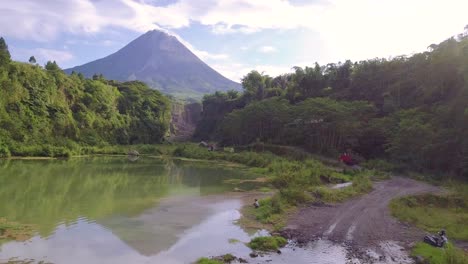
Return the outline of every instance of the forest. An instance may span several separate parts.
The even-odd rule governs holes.
[[[141,144],[161,143],[169,127],[170,115],[170,101],[158,91],[148,88],[144,83],[136,81],[120,83],[115,81],[105,80],[102,76],[96,75],[91,79],[85,79],[83,75],[74,73],[70,75],[65,74],[55,62],[49,62],[43,67],[36,64],[33,56],[28,63],[13,62],[4,39],[0,38],[0,157],[13,155],[18,156],[68,156],[72,154],[81,154],[80,150],[85,146]]]
[[[237,146],[257,143],[294,146],[317,154],[337,157],[340,152],[351,151],[357,159],[398,169],[408,169],[420,172],[429,172],[440,177],[448,175],[468,179],[468,26],[465,32],[440,43],[430,45],[427,51],[409,56],[402,56],[386,59],[379,58],[355,62],[348,61],[302,68],[295,67],[294,72],[274,77],[255,71],[250,72],[242,80],[243,92],[232,91],[207,95],[203,99],[203,111],[195,133],[196,140],[217,140],[220,144]]]

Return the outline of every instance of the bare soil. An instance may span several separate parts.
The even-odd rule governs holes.
[[[414,241],[420,241],[424,235],[424,232],[414,227],[406,225],[392,217],[388,206],[390,201],[395,198],[407,195],[411,195],[430,192],[440,192],[439,188],[428,184],[410,179],[398,177],[394,177],[389,180],[378,182],[374,184],[374,190],[368,194],[352,199],[340,204],[332,205],[313,205],[300,209],[298,213],[290,218],[287,226],[283,232],[283,235],[296,240],[300,243],[304,243],[321,238],[330,240],[339,243],[344,243],[355,248],[375,248],[381,243],[387,241],[395,241],[405,248],[409,248]]]

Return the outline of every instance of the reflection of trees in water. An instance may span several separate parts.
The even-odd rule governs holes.
[[[153,205],[157,198],[166,195],[168,188],[168,175],[163,166],[157,164],[152,166],[130,165],[117,159],[109,159],[99,158],[98,160],[88,159],[64,161],[14,161],[2,169],[0,175],[0,215],[10,220],[25,223],[31,223],[36,224],[41,235],[47,236],[54,230],[57,224],[62,223],[68,224],[74,222],[79,216],[94,220],[116,213],[123,215],[134,215]]]
[[[61,160],[26,160],[0,161],[0,217],[5,217],[12,221],[35,224],[43,237],[51,234],[59,223],[71,224],[82,216],[93,221],[115,214],[123,216],[134,216],[153,206],[158,198],[165,196],[169,193],[170,188],[181,187],[199,188],[201,194],[206,194],[224,191],[232,187],[222,184],[225,179],[243,177],[240,173],[233,170],[224,170],[214,167],[213,164],[203,165],[170,160],[146,159],[131,162],[123,158],[100,158],[72,159],[67,161]]]

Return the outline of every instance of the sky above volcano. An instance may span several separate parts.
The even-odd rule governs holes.
[[[252,69],[272,75],[289,72],[293,66],[313,65],[316,61],[322,64],[344,61],[349,59],[354,61],[379,57],[385,58],[425,51],[430,44],[437,43],[462,32],[468,23],[468,0],[309,0],[81,0],[0,0],[0,36],[5,37],[14,60],[27,61],[32,54],[42,64],[49,60],[56,60],[62,68],[80,65],[113,53],[148,30],[158,29],[177,36],[184,44],[209,65],[230,79],[237,81]]]

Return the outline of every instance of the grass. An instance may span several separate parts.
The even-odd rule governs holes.
[[[442,229],[446,230],[449,239],[461,240],[468,241],[468,184],[458,182],[456,183],[449,183],[447,186],[451,192],[443,195],[438,195],[428,194],[404,197],[393,200],[390,204],[392,215],[405,222],[411,223],[428,232],[434,233]],[[412,256],[422,256],[431,264],[468,264],[468,258],[467,254],[450,243],[444,248],[436,248],[424,243],[418,243],[412,250]]]
[[[437,248],[422,242],[416,244],[411,253],[412,257],[420,256],[422,257],[431,264],[468,264],[468,257],[466,253],[459,249],[458,249],[449,243],[443,248]]]
[[[237,259],[236,258],[236,257],[231,254],[227,254],[223,255],[220,257],[223,262],[225,263],[229,263]]]
[[[259,201],[260,207],[255,209],[253,206],[244,206],[241,211],[242,217],[238,222],[241,226],[247,230],[253,230],[264,229],[272,231],[281,229],[285,226],[287,218],[291,214],[296,211],[296,207],[285,203],[281,201],[281,196],[278,194],[276,194],[271,197]]]
[[[392,201],[390,205],[391,211],[393,215],[401,220],[415,225],[424,230],[431,232],[436,232],[441,229],[445,229],[449,238],[468,241],[468,205],[467,200],[456,194],[440,196],[429,194],[412,196],[400,198]]]
[[[241,242],[237,239],[232,238],[227,241],[231,244],[236,244]]]
[[[222,264],[224,263],[218,260],[211,259],[203,257],[203,258],[198,259],[196,262],[196,264]]]
[[[355,174],[352,178],[352,185],[348,187],[340,189],[332,189],[322,186],[313,186],[308,188],[315,200],[320,201],[331,203],[341,202],[345,200],[368,192],[372,190],[372,183],[371,178],[374,173],[373,171],[362,171]]]
[[[283,247],[287,244],[287,240],[285,238],[278,236],[270,236],[266,237],[257,237],[251,240],[247,245],[249,247],[254,250],[265,251],[275,251],[282,247]]]
[[[196,264],[219,264],[230,263],[237,260],[237,259],[234,255],[230,254],[226,254],[216,257],[208,258],[204,257],[197,260]]]
[[[7,158],[11,156],[18,157],[44,157],[67,158],[74,156],[89,155],[101,154],[106,155],[126,155],[131,150],[137,150],[140,154],[163,155],[172,155],[172,153],[176,147],[176,145],[168,144],[157,144],[124,145],[96,145],[98,146],[83,145],[73,142],[66,142],[65,144],[58,146],[48,144],[26,145],[14,145],[7,149],[0,145],[0,158]]]

